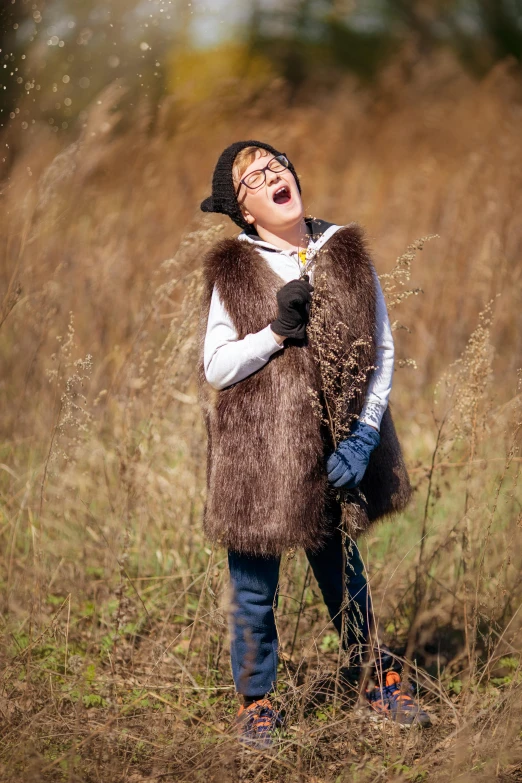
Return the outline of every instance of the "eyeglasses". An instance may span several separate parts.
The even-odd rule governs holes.
[[[283,171],[289,167],[289,162],[287,158],[283,153],[271,159],[265,167],[250,172],[245,178],[241,179],[235,194],[236,198],[243,183],[247,188],[255,190],[262,186],[266,181],[266,170],[268,169],[275,173]]]

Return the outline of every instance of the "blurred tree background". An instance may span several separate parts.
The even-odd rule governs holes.
[[[220,79],[238,77],[259,85],[278,75],[290,84],[289,100],[313,99],[316,89],[328,89],[344,70],[354,74],[365,82],[372,81],[399,52],[408,52],[402,61],[403,79],[410,78],[416,65],[444,47],[454,52],[468,73],[482,78],[500,58],[511,57],[520,65],[522,54],[522,0],[243,0],[240,4],[234,0],[113,0],[109,3],[92,0],[7,0],[1,11],[3,87],[0,121],[4,127],[10,117],[22,131],[42,118],[58,132],[68,131],[96,94],[114,79],[123,78],[129,89],[125,100],[134,106],[139,94],[155,106],[163,94],[178,93],[193,102],[206,99]]]

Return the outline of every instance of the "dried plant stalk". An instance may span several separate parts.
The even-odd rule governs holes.
[[[334,450],[349,435],[352,425],[359,417],[352,412],[354,400],[361,396],[369,373],[375,369],[375,365],[365,365],[363,358],[366,349],[371,343],[371,335],[354,340],[347,350],[345,336],[348,326],[340,321],[331,328],[328,317],[329,293],[325,273],[314,277],[314,292],[308,328],[308,336],[319,366],[321,391],[309,390],[316,414],[330,436]],[[349,558],[352,544],[363,528],[362,519],[365,498],[361,490],[357,487],[353,489],[340,488],[336,495],[341,507],[341,530],[343,539],[344,558]],[[343,622],[343,635],[348,632],[348,623]],[[343,610],[348,605],[346,592]]]
[[[359,416],[350,412],[353,401],[361,392],[368,375],[376,365],[362,366],[361,361],[363,349],[371,344],[371,336],[353,341],[346,352],[344,335],[348,329],[347,325],[338,321],[332,330],[328,325],[328,290],[325,274],[319,274],[314,281],[314,293],[307,333],[318,362],[320,373],[321,393],[310,390],[316,412],[322,424],[327,426],[335,448],[349,434],[352,424]]]
[[[314,408],[322,426],[326,428],[334,450],[349,434],[352,426],[358,416],[353,413],[354,403],[362,394],[369,373],[376,367],[373,365],[366,366],[364,359],[365,351],[371,344],[371,334],[355,340],[347,347],[346,335],[348,326],[339,320],[332,328],[329,316],[329,292],[326,276],[323,272],[315,276],[313,297],[308,328],[308,336],[318,364],[320,376],[320,392],[310,390]],[[362,618],[355,618],[359,608],[356,602],[349,599],[350,576],[347,566],[351,561],[354,542],[363,527],[361,517],[364,512],[360,502],[364,496],[359,488],[351,489],[340,488],[337,492],[337,499],[341,507],[340,531],[342,536],[344,591],[342,604],[341,641],[336,670],[334,700],[334,709],[337,703],[340,670],[342,663],[342,651],[347,649],[349,657],[353,654],[362,661],[364,657],[364,646],[367,640],[362,637]],[[351,631],[357,638],[356,649],[348,652],[348,639]]]

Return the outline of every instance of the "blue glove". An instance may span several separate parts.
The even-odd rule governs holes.
[[[372,451],[380,442],[380,433],[369,425],[357,419],[351,430],[350,436],[341,442],[327,460],[326,467],[329,482],[335,487],[355,488],[361,482],[367,467]]]

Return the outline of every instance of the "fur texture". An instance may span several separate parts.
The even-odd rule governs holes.
[[[332,447],[314,409],[309,389],[320,393],[320,375],[312,344],[287,340],[284,349],[272,356],[265,366],[242,381],[218,392],[204,379],[203,348],[211,296],[215,284],[240,338],[262,329],[277,317],[276,291],[285,283],[266,263],[254,246],[236,239],[224,239],[204,256],[204,283],[199,326],[200,350],[198,368],[200,400],[208,432],[207,463],[207,496],[204,515],[204,529],[210,540],[229,549],[260,555],[275,555],[292,546],[317,551],[328,534],[328,521],[324,513],[326,497],[331,494],[325,471],[325,457]],[[352,223],[336,232],[317,256],[315,276],[324,272],[329,291],[328,328],[344,323],[347,355],[354,340],[362,337],[368,340],[360,358],[365,367],[375,363],[375,289],[370,260],[360,226]],[[381,424],[381,443],[374,451],[360,489],[365,497],[358,526],[365,530],[373,520],[403,509],[412,493],[389,409]],[[367,390],[369,375],[349,405],[349,413],[360,414]]]

